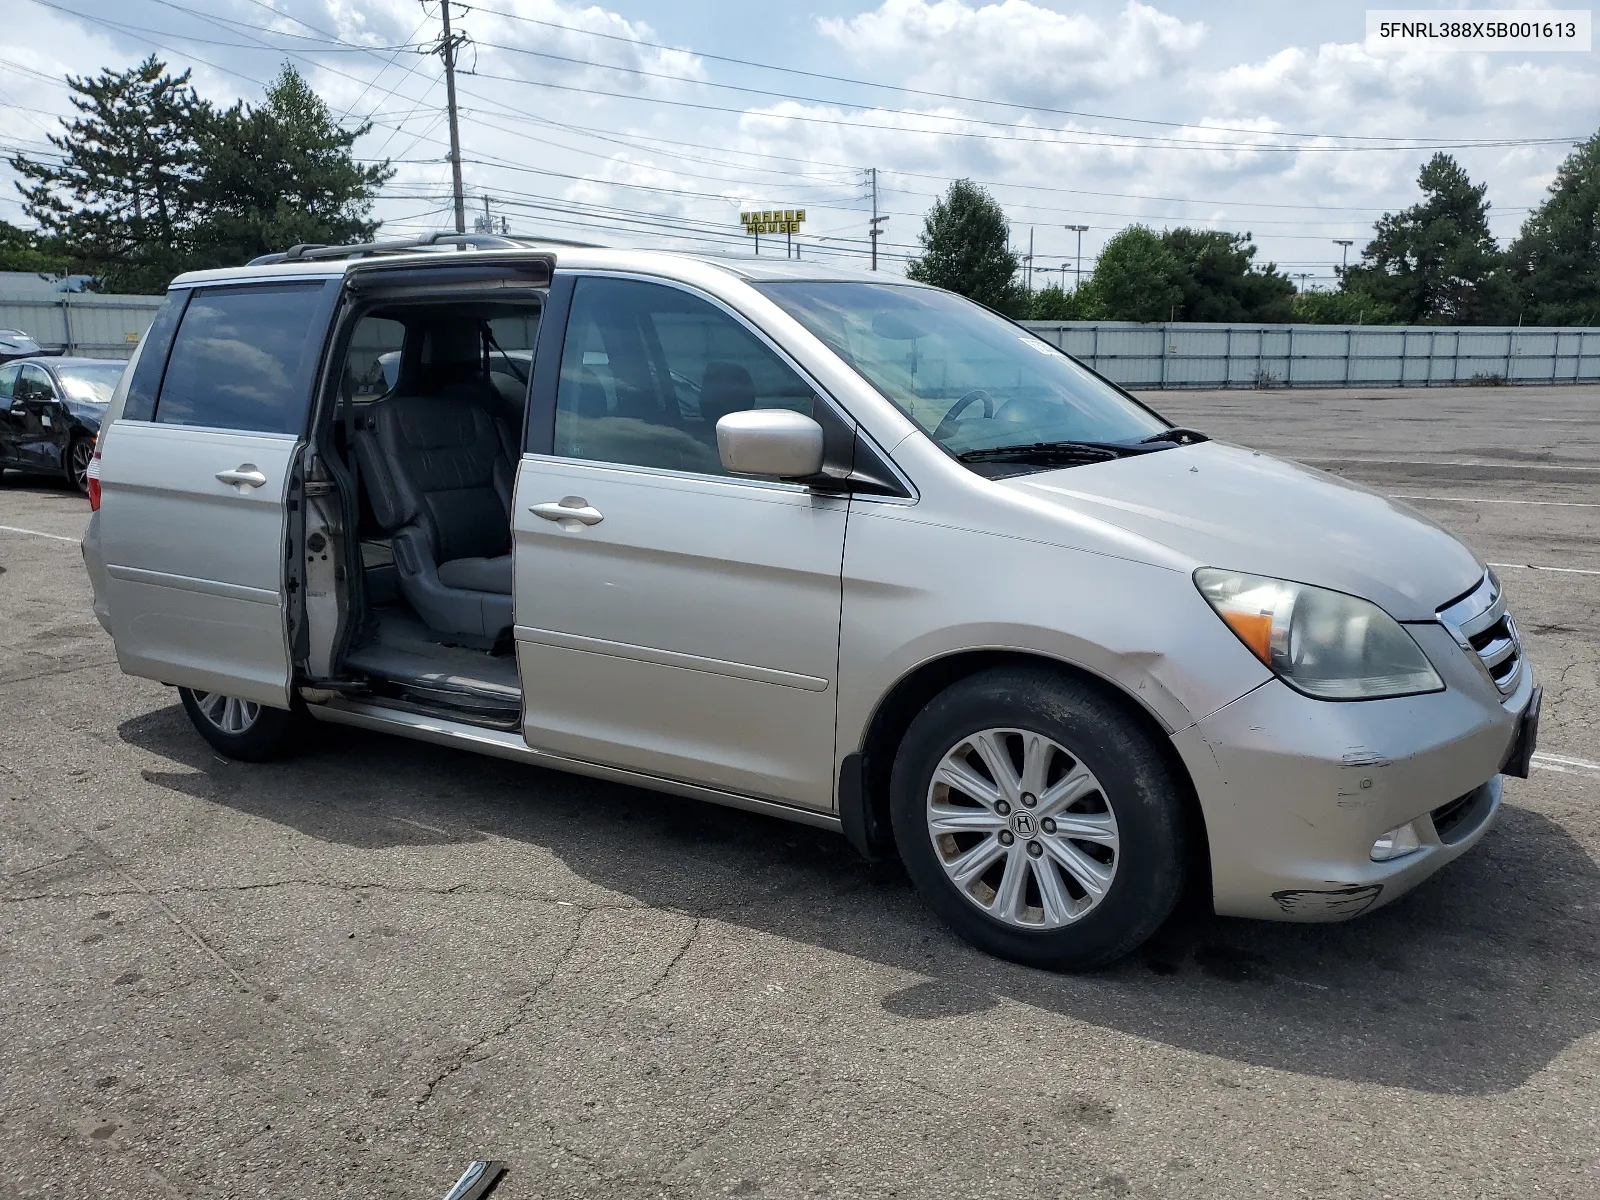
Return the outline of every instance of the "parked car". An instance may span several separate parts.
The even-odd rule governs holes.
[[[24,331],[13,329],[0,329],[0,364],[21,357],[36,356],[45,353],[35,339]]]
[[[1541,699],[1496,578],[1467,546],[1404,505],[1341,479],[1180,428],[1035,335],[956,295],[903,280],[800,263],[466,239],[471,254],[407,245],[305,250],[176,279],[116,396],[97,456],[83,556],[123,671],[175,685],[198,732],[223,754],[251,761],[293,750],[303,720],[352,725],[716,802],[842,832],[867,856],[897,853],[928,903],[957,931],[996,955],[1057,969],[1106,963],[1148,939],[1195,879],[1223,915],[1303,921],[1342,920],[1387,904],[1478,843],[1500,809],[1503,775],[1527,775]],[[498,330],[536,330],[525,406],[503,418],[489,365]],[[382,395],[357,393],[347,355],[400,344]]]
[[[81,491],[88,491],[88,471],[103,418],[126,364],[122,361],[74,357],[22,359],[0,366],[0,472],[7,468],[30,472],[61,473]]]

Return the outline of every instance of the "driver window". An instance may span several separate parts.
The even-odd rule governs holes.
[[[715,424],[720,417],[738,410],[783,407],[812,416],[813,390],[750,330],[714,304],[676,288],[636,281],[586,277],[577,281],[564,347],[556,405],[556,455],[621,464],[723,474],[716,446]]]
[[[54,388],[49,376],[44,369],[33,364],[23,364],[14,389],[15,398],[36,401],[49,401],[54,399]]]

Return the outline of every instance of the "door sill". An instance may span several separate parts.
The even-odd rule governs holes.
[[[307,711],[319,720],[389,733],[437,744],[471,750],[497,757],[676,795],[766,815],[842,833],[840,818],[833,814],[571,758],[530,747],[518,731],[491,728],[417,710],[338,697],[321,704],[307,704]]]

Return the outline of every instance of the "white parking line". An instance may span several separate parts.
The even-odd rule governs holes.
[[[78,543],[81,539],[46,532],[5,525],[0,525],[0,531],[30,535],[60,541]]]
[[[1499,569],[1524,569],[1534,571],[1581,574],[1586,575],[1600,575],[1600,569],[1565,568],[1527,564],[1516,564],[1491,562],[1486,565]]]
[[[1310,457],[1297,459],[1302,462],[1319,463],[1439,466],[1459,467],[1550,470],[1600,471],[1600,466],[1576,464],[1556,464],[1496,461],[1438,460],[1415,460],[1384,458]]]
[[[1584,507],[1600,508],[1600,503],[1586,502],[1543,501],[1531,500],[1454,497],[1444,496],[1405,494],[1390,494],[1392,498],[1412,499],[1462,503],[1504,504],[1519,505]]]
[[[1600,772],[1600,763],[1578,758],[1536,751],[1532,757],[1533,764],[1560,771],[1573,768]]]

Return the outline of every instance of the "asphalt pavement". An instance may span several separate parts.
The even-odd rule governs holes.
[[[357,731],[321,730],[290,761],[258,767],[221,760],[192,731],[170,688],[122,676],[92,613],[77,544],[87,506],[63,485],[6,474],[0,490],[0,1196],[23,1197],[437,1198],[473,1157],[511,1164],[496,1197],[1593,1197],[1600,1194],[1600,822],[1600,388],[1482,388],[1149,394],[1159,411],[1216,436],[1315,464],[1400,497],[1463,536],[1497,567],[1547,693],[1541,754],[1531,780],[1510,782],[1502,821],[1475,851],[1396,904],[1344,926],[1280,926],[1181,912],[1145,951],[1102,973],[1063,977],[996,962],[957,942],[929,915],[894,864],[863,864],[840,838],[771,819]]]

